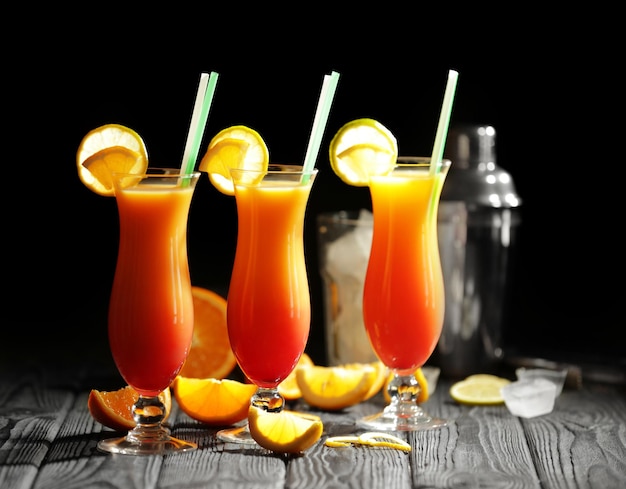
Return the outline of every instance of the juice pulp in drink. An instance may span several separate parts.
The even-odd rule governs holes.
[[[120,239],[117,263],[109,309],[109,339],[113,357],[122,377],[141,394],[153,396],[169,386],[184,363],[190,347],[193,330],[193,305],[187,255],[187,220],[194,186],[180,187],[150,185],[115,191],[120,221]]]
[[[238,234],[235,258],[228,296],[227,319],[231,347],[244,374],[259,387],[274,388],[293,370],[305,348],[310,328],[310,298],[304,253],[303,232],[305,209],[313,180],[313,176],[307,184],[295,182],[264,182],[259,186],[249,186],[237,185],[235,191],[238,216]]]
[[[384,364],[400,373],[408,374],[422,366],[434,351],[442,330],[444,310],[444,290],[436,232],[437,200],[433,198],[433,193],[437,197],[443,183],[443,175],[429,176],[427,168],[420,170],[405,171],[382,177],[373,177],[370,182],[374,221],[373,240],[364,289],[364,321],[372,347]]]

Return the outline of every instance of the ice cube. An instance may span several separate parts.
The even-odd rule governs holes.
[[[372,218],[371,212],[366,210],[362,210],[359,215],[358,221],[359,225],[355,226],[354,230],[343,235],[335,241],[328,245],[326,266],[329,274],[334,277],[346,276],[355,277],[363,282],[365,275],[370,252],[373,231],[370,222]]]
[[[550,413],[554,407],[556,395],[556,385],[552,382],[543,378],[534,378],[515,381],[506,385],[501,388],[501,392],[508,409],[513,415],[526,418],[530,418]]]
[[[522,367],[515,370],[518,380],[542,378],[550,381],[554,383],[556,387],[556,394],[557,398],[561,394],[567,374],[567,369],[554,370],[538,368],[527,369]]]

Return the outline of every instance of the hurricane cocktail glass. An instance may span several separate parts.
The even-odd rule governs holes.
[[[421,388],[415,376],[416,370],[424,365],[436,347],[443,325],[445,298],[437,235],[437,216],[439,197],[450,164],[450,160],[444,160],[436,171],[430,172],[430,158],[400,158],[391,174],[383,176],[372,176],[369,183],[373,209],[373,238],[364,287],[363,304],[363,318],[370,342],[379,359],[393,372],[393,378],[387,387],[391,402],[382,412],[360,419],[358,426],[375,431],[408,431],[444,426],[448,421],[430,416],[416,402]]]
[[[303,171],[302,166],[270,165],[267,172],[233,169],[231,173],[234,181],[238,220],[238,233],[235,257],[228,295],[227,320],[230,342],[238,363],[245,376],[258,387],[251,400],[252,405],[271,412],[283,411],[285,401],[276,387],[292,372],[305,349],[309,334],[311,315],[309,287],[305,261],[303,236],[305,212],[310,192],[317,170]],[[220,430],[218,436],[222,441],[255,444],[246,426]]]
[[[114,174],[115,195],[118,208],[120,228],[118,255],[109,308],[108,327],[110,347],[114,360],[123,379],[140,394],[133,408],[133,415],[137,426],[122,438],[106,439],[98,442],[98,448],[108,452],[126,454],[160,454],[195,449],[195,444],[174,438],[162,423],[165,408],[158,395],[169,387],[183,365],[191,344],[194,320],[192,296],[187,251],[187,228],[188,214],[199,173],[181,174],[179,170],[149,169],[145,175]]]

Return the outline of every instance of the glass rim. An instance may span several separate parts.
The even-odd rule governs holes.
[[[174,178],[197,177],[201,175],[201,171],[194,170],[190,172],[183,171],[179,168],[171,167],[149,167],[143,172],[136,173],[124,172],[111,172],[111,176],[122,177],[126,176],[131,177],[145,177]]]
[[[432,157],[428,156],[398,156],[396,159],[396,165],[417,165],[419,164],[430,165]],[[451,160],[447,158],[442,158],[441,162],[445,165],[451,165]]]
[[[272,174],[297,175],[312,175],[317,174],[319,170],[315,167],[309,170],[304,169],[303,165],[290,164],[270,163],[268,166],[267,170],[236,168],[229,168],[229,172],[255,173]]]

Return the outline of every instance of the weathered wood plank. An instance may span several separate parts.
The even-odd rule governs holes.
[[[74,393],[64,390],[45,388],[39,375],[25,372],[23,375],[3,375],[0,379],[0,487],[7,489],[17,488],[22,489],[30,488],[37,477],[40,468],[75,398]]]
[[[198,488],[213,487],[221,489],[254,489],[269,488],[278,489],[284,487],[285,475],[285,462],[282,456],[259,448],[243,448],[239,445],[222,443],[216,436],[218,429],[196,422],[177,410],[173,433],[177,436],[198,443],[198,450],[165,458],[157,487],[161,489]]]
[[[175,436],[197,442],[200,448],[192,452],[162,457],[140,457],[114,456],[98,452],[96,446],[99,439],[117,434],[98,425],[90,416],[87,407],[89,388],[81,387],[81,378],[69,375],[52,382],[40,375],[25,374],[14,378],[0,375],[0,488],[5,489],[81,489],[89,487],[167,489],[215,487],[222,489],[301,488],[307,487],[356,488],[365,487],[391,489],[462,487],[544,489],[560,488],[607,489],[626,487],[626,393],[613,387],[588,386],[582,391],[564,391],[551,415],[528,419],[514,417],[502,406],[480,407],[459,406],[449,398],[447,382],[443,381],[425,407],[429,413],[454,420],[450,426],[437,430],[400,434],[413,445],[409,454],[397,450],[350,447],[338,449],[325,447],[322,442],[328,436],[359,433],[354,423],[358,417],[375,412],[384,406],[382,396],[337,413],[318,412],[299,402],[290,408],[321,414],[325,429],[322,441],[300,456],[285,456],[258,449],[243,449],[238,445],[224,444],[216,439],[217,430],[191,420],[175,406],[170,421]],[[90,378],[89,387],[101,387]]]
[[[432,398],[423,406],[429,414],[453,421],[450,425],[439,429],[415,432],[408,435],[412,445],[411,459],[413,487],[418,488],[447,487],[524,488],[540,488],[539,482],[521,424],[518,419],[510,415],[504,406],[461,406],[451,400],[448,393],[449,385],[444,381],[437,388]]]
[[[609,489],[623,489],[626,485],[626,399],[622,396],[615,396],[615,388],[597,386],[588,390],[580,391],[565,391],[557,400],[554,411],[549,415],[523,420],[523,426],[543,487],[550,488]]]
[[[99,439],[122,435],[105,428],[94,421],[87,409],[88,391],[83,391],[77,398],[49,452],[45,462],[41,468],[33,489],[77,489],[89,487],[102,487],[126,489],[154,488],[160,472],[163,457],[134,457],[112,456],[98,452],[96,445]]]

